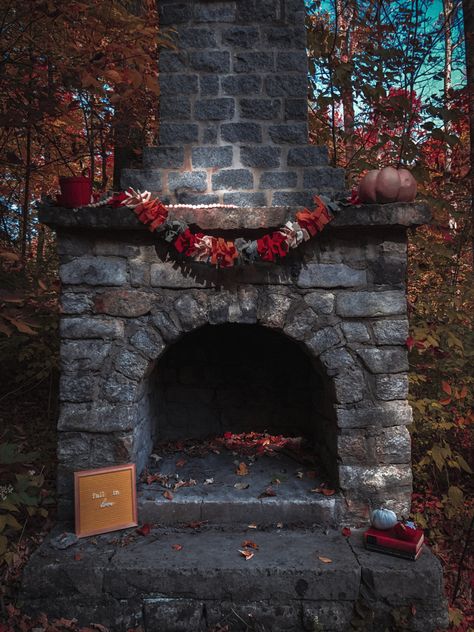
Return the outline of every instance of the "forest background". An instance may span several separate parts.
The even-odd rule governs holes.
[[[426,531],[431,546],[444,564],[452,630],[463,632],[474,629],[472,540],[474,507],[471,468],[474,389],[473,277],[474,105],[474,0],[306,0],[309,61],[310,142],[328,145],[332,163],[346,168],[349,192],[366,170],[387,165],[408,165],[419,183],[419,195],[428,201],[433,212],[433,224],[411,232],[409,248],[410,390],[415,420],[412,427],[414,483],[413,517]],[[57,413],[59,284],[54,234],[36,220],[40,201],[58,192],[58,176],[91,171],[97,193],[119,188],[120,169],[140,163],[142,146],[153,144],[159,124],[156,116],[159,93],[156,60],[160,47],[174,47],[172,34],[159,29],[155,0],[0,0],[0,395],[0,629],[30,629],[28,621],[15,606],[16,590],[23,566],[54,521],[55,454]],[[66,612],[64,622],[48,622],[50,631],[66,629]]]

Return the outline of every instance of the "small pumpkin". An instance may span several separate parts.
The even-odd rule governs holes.
[[[374,528],[382,530],[386,530],[392,528],[397,524],[398,520],[395,512],[389,509],[383,508],[372,511],[371,516],[371,524]]]
[[[358,196],[361,202],[368,203],[412,202],[415,199],[417,190],[417,184],[413,176],[408,170],[403,168],[397,169],[393,167],[386,167],[380,170],[370,170],[359,183],[358,192]]]

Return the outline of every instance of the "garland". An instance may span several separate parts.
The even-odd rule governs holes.
[[[180,254],[197,262],[207,263],[220,268],[229,268],[241,263],[250,263],[258,261],[274,262],[285,257],[291,249],[295,249],[302,243],[309,240],[322,230],[333,219],[327,207],[319,197],[314,197],[315,206],[312,211],[305,209],[297,213],[295,221],[289,221],[279,229],[256,240],[247,241],[241,237],[233,241],[192,231],[186,222],[169,217],[169,209],[157,198],[152,198],[149,191],[142,192],[129,188],[127,191],[115,194],[108,199],[91,206],[109,205],[114,207],[125,206],[133,209],[139,220],[147,226],[150,231],[156,231],[164,236],[165,241],[172,244]]]

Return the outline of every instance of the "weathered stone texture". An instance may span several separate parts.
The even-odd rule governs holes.
[[[123,285],[127,280],[127,271],[126,260],[109,257],[79,257],[68,263],[65,263],[60,266],[60,275],[62,283],[72,285],[117,286]]]
[[[337,298],[336,309],[337,313],[344,317],[371,317],[400,314],[406,313],[406,298],[404,292],[394,291],[385,291],[375,292],[361,291],[359,292],[348,292],[340,293]]]

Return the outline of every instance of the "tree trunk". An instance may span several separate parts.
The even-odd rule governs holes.
[[[471,240],[474,257],[474,0],[463,0],[464,29],[465,37],[466,67],[469,110],[470,140],[470,170],[471,192]]]
[[[337,14],[339,17],[339,32],[335,35],[341,35],[341,43],[340,58],[341,62],[345,64],[351,64],[353,55],[353,25],[355,13],[355,9],[351,2],[344,2],[341,0],[336,0],[337,4]],[[349,71],[344,79],[343,85],[341,85],[341,97],[343,109],[343,118],[345,137],[345,161],[347,166],[352,159],[354,152],[353,140],[354,128],[354,107],[352,77],[352,73]]]
[[[454,8],[453,0],[443,0],[444,29],[445,51],[444,76],[444,102],[446,107],[449,108],[451,98],[452,76],[452,56],[453,52],[452,33],[453,14]],[[451,146],[446,142],[445,151],[445,170],[449,173],[451,169]],[[449,135],[451,127],[448,120],[444,126],[445,133]]]

